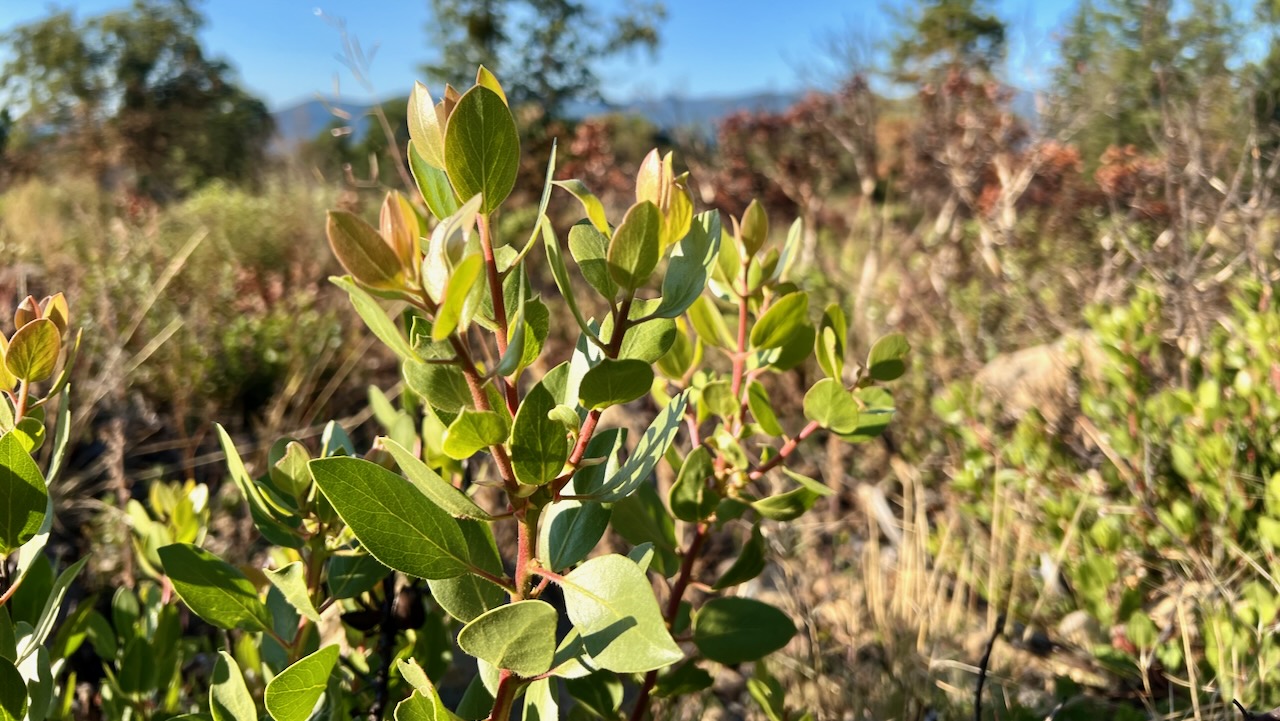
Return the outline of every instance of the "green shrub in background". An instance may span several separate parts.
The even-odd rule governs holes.
[[[219,428],[233,478],[269,551],[271,569],[237,568],[200,546],[209,520],[206,493],[198,486],[154,486],[148,505],[128,504],[139,567],[156,579],[112,598],[110,618],[84,603],[58,633],[56,666],[87,639],[104,667],[103,708],[115,718],[257,719],[262,710],[279,721],[351,717],[504,719],[518,706],[526,719],[573,715],[644,718],[655,700],[709,689],[717,667],[755,663],[750,692],[771,719],[794,714],[762,660],[791,641],[796,626],[782,610],[737,591],[767,564],[761,523],[795,521],[832,490],[786,467],[803,441],[821,433],[860,443],[882,433],[893,413],[893,398],[877,383],[901,376],[908,347],[900,335],[880,339],[862,364],[849,361],[846,317],[834,304],[814,323],[807,294],[787,279],[801,228],[776,245],[759,204],[724,229],[718,212],[695,214],[684,176],[675,174],[671,156],[648,155],[636,181],[636,201],[615,225],[583,182],[554,179],[554,155],[531,231],[506,242],[495,234],[496,213],[513,187],[520,155],[513,118],[497,80],[482,68],[475,87],[434,104],[420,85],[410,99],[410,163],[435,229],[415,204],[397,193],[387,196],[377,229],[347,211],[329,213],[328,241],[349,275],[337,279],[374,336],[399,357],[404,384],[398,407],[374,388],[369,404],[388,434],[359,451],[341,427],[330,423],[317,449],[285,437],[272,445],[265,474],[251,476],[227,433]],[[823,376],[804,393],[803,420],[780,415],[770,396],[775,379],[816,355]],[[586,217],[569,229],[567,248],[585,285],[575,282],[545,205],[556,187],[578,199]],[[718,577],[699,558],[716,535],[739,539],[739,559]],[[174,674],[214,647],[219,650],[205,689]],[[26,718],[65,717],[72,710],[71,685],[36,674],[60,710]],[[170,593],[218,632],[181,635]],[[463,696],[446,705],[438,690],[444,678],[474,668]],[[567,324],[578,342],[557,359],[543,357],[549,336]],[[529,265],[545,256],[556,292],[536,293]],[[790,490],[767,496],[762,481],[773,473],[789,480]],[[661,464],[675,476],[664,499],[652,477]],[[143,659],[142,638],[164,638],[165,653]],[[647,422],[632,422],[646,398],[659,408]],[[597,550],[610,528],[628,544]]]
[[[1054,637],[1079,645],[1099,660],[1116,682],[1147,689],[1164,682],[1164,673],[1190,680],[1204,690],[1165,699],[1166,711],[1238,698],[1248,707],[1271,707],[1280,700],[1274,691],[1279,650],[1272,630],[1279,603],[1280,491],[1280,317],[1273,305],[1274,290],[1250,281],[1238,283],[1202,346],[1179,349],[1164,340],[1165,299],[1142,286],[1126,304],[1088,309],[1088,330],[1073,339],[1079,415],[1054,424],[1032,411],[1007,432],[960,385],[934,405],[960,444],[952,488],[968,500],[965,509],[994,529],[1005,511],[1043,520],[1046,532],[1033,536],[1019,564],[1000,569],[995,585],[979,582],[987,596],[1012,610],[1010,617],[1051,627]],[[1013,576],[1031,571],[1041,582],[1015,593]],[[1073,636],[1067,627],[1090,629]]]

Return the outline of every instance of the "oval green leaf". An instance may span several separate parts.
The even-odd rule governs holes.
[[[511,438],[511,460],[517,482],[528,485],[542,485],[556,478],[563,468],[569,454],[569,441],[563,425],[549,417],[549,413],[556,407],[557,403],[551,392],[540,382],[531,389],[522,402],[513,423]]]
[[[407,480],[371,462],[356,458],[335,457],[312,460],[310,466],[316,483],[342,519],[371,554],[388,567],[418,578],[447,578],[464,574],[470,567],[468,548],[458,521],[433,501],[423,489],[411,479]]]
[[[330,645],[297,661],[271,680],[266,689],[264,698],[266,709],[276,721],[307,721],[324,692],[330,675],[338,659],[339,649],[337,645]]]
[[[526,600],[500,606],[477,617],[460,630],[457,641],[461,649],[471,655],[526,678],[541,674],[550,669],[556,647],[556,633],[557,615],[555,608],[546,602],[538,600]]]
[[[38,534],[46,515],[49,498],[46,484],[38,466],[26,450],[19,431],[14,430],[0,438],[0,558],[4,557]]]
[[[607,261],[610,275],[615,282],[628,291],[633,291],[646,283],[658,263],[660,254],[660,233],[662,218],[658,207],[650,201],[644,201],[632,206],[618,227],[608,248]]]
[[[667,630],[648,579],[634,562],[620,555],[612,554],[591,559],[567,575],[561,583],[567,614],[581,635],[587,651],[598,667],[620,673],[637,673],[662,668],[681,659],[683,654]]]
[[[514,187],[519,166],[520,150],[517,127],[512,113],[500,96],[487,87],[475,86],[461,97],[449,117],[445,132],[444,149],[445,168],[459,197],[468,198],[483,194],[480,212],[487,214],[499,207]]]
[[[61,335],[55,323],[47,318],[40,318],[27,323],[17,330],[10,340],[4,358],[7,371],[18,379],[32,383],[44,381],[51,377],[56,366],[61,348]]]
[[[226,651],[220,651],[210,681],[210,713],[214,721],[257,721],[257,712],[253,699],[248,690],[237,662]]]
[[[782,347],[808,324],[809,297],[807,293],[798,292],[784,296],[773,303],[765,313],[758,320],[752,330],[750,338],[752,346],[762,349],[768,349]]]
[[[600,409],[633,401],[646,395],[652,386],[654,375],[652,366],[647,362],[637,359],[615,360],[606,358],[584,375],[579,388],[579,403],[584,407],[590,409]]]
[[[397,289],[403,269],[400,260],[389,244],[383,240],[378,231],[356,215],[346,211],[329,211],[326,232],[332,251],[344,268],[358,281],[371,288],[387,290]]]
[[[850,433],[858,428],[858,406],[850,392],[834,379],[827,378],[819,381],[806,393],[803,403],[805,416],[823,427],[838,433]]]
[[[272,628],[271,615],[252,583],[236,568],[214,555],[192,544],[176,543],[158,549],[158,554],[165,572],[179,596],[194,613],[207,622],[224,629],[241,629],[256,632],[268,631]]]
[[[880,381],[892,381],[902,376],[905,371],[905,359],[910,350],[910,346],[903,334],[893,333],[882,337],[874,344],[868,356],[867,365],[869,375],[873,378]]]
[[[446,431],[442,446],[446,455],[457,460],[463,460],[490,446],[501,444],[506,441],[511,428],[505,417],[493,411],[477,411],[464,408]]]
[[[777,608],[753,599],[733,597],[721,597],[707,602],[695,615],[693,625],[693,641],[705,658],[729,665],[757,660],[786,646],[795,633],[795,626],[789,617]]]

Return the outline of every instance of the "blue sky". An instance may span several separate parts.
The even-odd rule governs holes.
[[[662,44],[654,58],[643,52],[601,65],[605,96],[613,100],[676,96],[695,97],[788,89],[821,82],[825,38],[850,29],[863,38],[883,37],[891,28],[885,6],[877,0],[841,2],[834,0],[667,0],[668,19],[661,29]],[[370,75],[378,98],[405,93],[418,76],[417,68],[432,57],[425,30],[430,20],[428,0],[207,0],[200,6],[209,21],[201,36],[208,50],[233,62],[244,84],[277,109],[333,91],[336,77],[343,97],[360,101],[369,97],[339,62],[340,36],[330,20],[339,17],[366,49],[377,47]],[[1075,0],[1002,0],[992,4],[1011,27],[1008,77],[1016,86],[1042,88],[1053,51],[1053,33],[1067,19]],[[81,17],[129,5],[128,0],[0,0],[0,31],[42,17],[52,7],[74,9]],[[592,4],[607,13],[622,6],[622,0],[595,0]]]

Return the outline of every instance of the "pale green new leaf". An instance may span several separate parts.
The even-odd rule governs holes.
[[[905,371],[905,359],[910,350],[910,346],[905,337],[899,333],[893,333],[882,337],[874,344],[868,356],[867,363],[868,372],[871,377],[880,381],[891,381],[900,377]]]
[[[457,266],[449,277],[442,301],[432,326],[432,339],[438,341],[443,340],[456,331],[465,331],[480,302],[487,285],[484,274],[485,268],[485,261],[483,256],[477,253],[464,258]]]
[[[420,361],[421,359],[395,324],[373,297],[360,287],[348,276],[333,276],[328,279],[349,294],[353,307],[369,329],[379,340],[403,360],[413,360]]]
[[[607,219],[603,204],[579,179],[570,179],[561,181],[555,181],[555,185],[567,191],[580,201],[588,219],[593,227],[607,238],[611,231]]]
[[[805,416],[823,427],[838,433],[849,433],[858,428],[859,409],[851,393],[838,381],[827,377],[817,382],[805,395],[803,405]]]
[[[47,318],[40,318],[29,322],[18,329],[10,339],[8,347],[4,354],[4,361],[8,372],[18,379],[33,383],[44,381],[51,377],[58,361],[61,347],[61,334],[55,323]]]
[[[713,270],[720,250],[721,236],[720,216],[717,210],[699,214],[692,225],[690,232],[678,243],[670,261],[663,281],[661,305],[653,314],[666,318],[674,318],[685,312],[698,298],[705,288]]]

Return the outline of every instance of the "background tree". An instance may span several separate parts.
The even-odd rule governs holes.
[[[920,0],[917,4],[899,16],[898,23],[902,29],[895,39],[891,51],[895,80],[915,84],[934,80],[957,69],[989,76],[1003,59],[1006,47],[1006,23],[995,15],[985,12],[980,0]]]
[[[605,17],[593,11],[586,3],[573,0],[430,0],[433,20],[428,30],[433,46],[438,49],[438,57],[423,68],[432,84],[450,83],[461,86],[473,79],[476,66],[482,64],[501,74],[506,91],[515,103],[536,101],[550,118],[560,118],[568,101],[598,99],[600,80],[595,67],[605,58],[644,47],[653,52],[659,41],[658,27],[665,18],[665,8],[660,2],[641,0],[629,4],[625,13]]]
[[[206,56],[196,36],[204,20],[191,0],[136,0],[130,8],[80,20],[66,11],[14,30],[3,38],[13,51],[4,68],[4,87],[21,114],[15,120],[15,143],[22,151],[62,160],[68,169],[87,169],[103,181],[121,181],[139,191],[158,197],[188,190],[217,177],[237,181],[252,179],[263,165],[274,124],[265,104],[237,86],[229,64]]]

